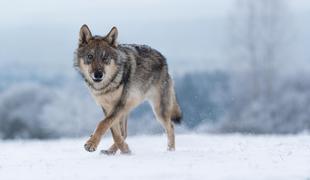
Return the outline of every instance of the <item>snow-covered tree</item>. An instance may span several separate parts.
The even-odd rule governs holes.
[[[254,99],[262,97],[271,98],[273,94],[273,85],[278,73],[281,68],[281,64],[286,63],[288,55],[290,50],[288,41],[289,37],[288,33],[291,25],[288,15],[289,15],[288,8],[286,0],[236,0],[235,7],[231,15],[231,22],[229,31],[231,35],[231,44],[233,55],[238,61],[234,62],[237,68],[240,68],[240,64],[246,63],[245,70],[251,78],[251,94],[251,98]]]

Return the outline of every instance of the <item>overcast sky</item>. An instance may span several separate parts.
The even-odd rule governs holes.
[[[38,0],[27,0],[23,1],[17,0],[1,0],[1,10],[0,23],[14,26],[22,24],[32,23],[35,21],[42,21],[60,23],[76,22],[77,23],[98,21],[94,19],[96,17],[109,22],[111,19],[115,22],[121,21],[144,20],[156,20],[160,21],[167,20],[182,20],[200,18],[209,18],[221,16],[225,16],[231,7],[234,0],[190,0],[186,1],[180,0],[115,0],[111,1],[99,0],[52,0],[48,1]],[[292,10],[297,13],[310,12],[310,0],[288,0]]]
[[[151,45],[162,52],[169,60],[173,64],[178,65],[178,70],[181,63],[186,69],[193,65],[193,69],[220,67],[225,64],[222,51],[225,50],[220,41],[224,39],[225,30],[224,23],[226,18],[233,6],[234,0],[130,0],[52,0],[48,1],[38,0],[0,0],[0,38],[1,42],[6,42],[0,44],[0,55],[1,61],[10,62],[17,61],[21,63],[30,62],[40,63],[44,66],[46,62],[56,64],[58,69],[60,63],[66,63],[64,67],[70,67],[72,59],[72,55],[76,45],[79,28],[82,24],[87,23],[91,28],[94,34],[103,35],[113,26],[119,27],[120,42],[125,43],[139,43]],[[290,8],[293,14],[306,14],[310,15],[310,0],[288,0]],[[187,43],[183,44],[184,35]],[[306,32],[308,28],[301,28]]]

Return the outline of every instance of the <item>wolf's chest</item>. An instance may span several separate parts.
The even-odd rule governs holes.
[[[110,92],[106,94],[96,95],[97,94],[91,91],[92,96],[94,99],[97,105],[98,105],[104,108],[107,113],[111,112],[113,108],[118,102],[120,99],[122,92],[122,88],[120,88],[112,92]]]

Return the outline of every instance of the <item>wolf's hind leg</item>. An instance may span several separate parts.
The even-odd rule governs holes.
[[[175,149],[175,141],[174,126],[170,119],[171,118],[164,117],[160,117],[158,113],[156,113],[159,118],[158,118],[165,130],[167,134],[168,143],[167,148],[168,151],[174,151]]]
[[[175,142],[174,125],[171,120],[171,101],[169,97],[163,96],[157,96],[157,98],[155,98],[152,100],[152,104],[153,110],[155,114],[157,119],[161,124],[164,128],[167,134],[168,141],[168,145],[167,149],[170,151],[174,151],[175,149]]]
[[[156,110],[155,108],[155,113],[157,118],[161,124],[164,128],[167,134],[168,141],[168,145],[167,149],[170,151],[174,151],[175,149],[175,138],[174,129],[174,125],[171,121],[170,117],[168,116],[163,116],[158,109]]]

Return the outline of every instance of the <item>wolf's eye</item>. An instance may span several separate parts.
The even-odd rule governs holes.
[[[104,63],[109,64],[110,62],[110,58],[108,54],[107,54],[103,56],[102,59]]]
[[[91,60],[93,59],[93,55],[89,54],[88,53],[87,57],[90,61]]]
[[[110,64],[110,59],[109,58],[104,61],[106,64]]]

